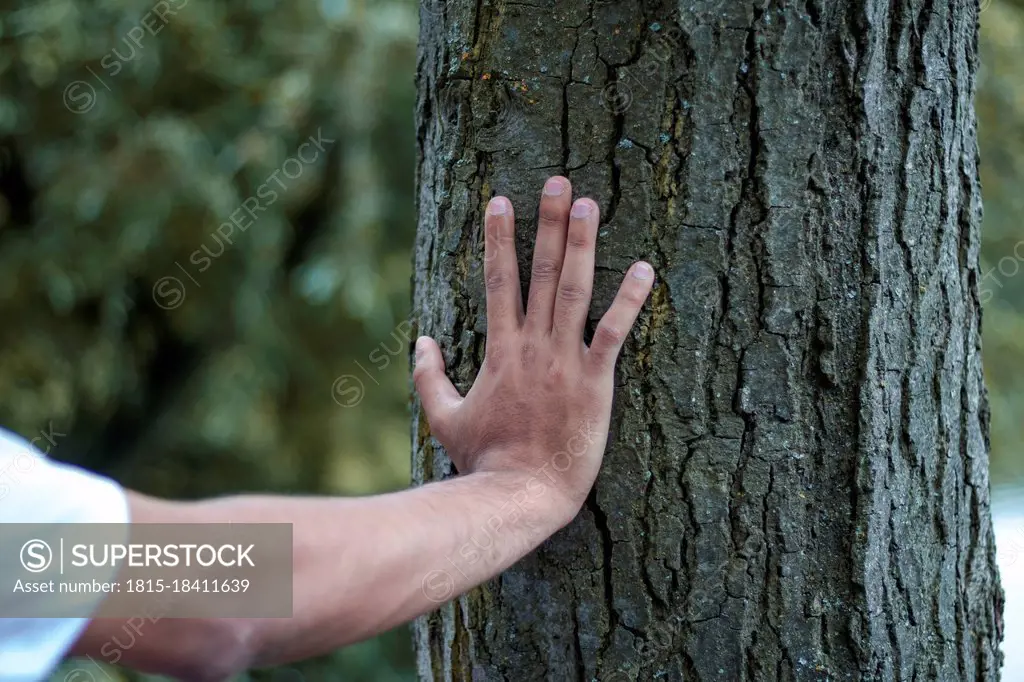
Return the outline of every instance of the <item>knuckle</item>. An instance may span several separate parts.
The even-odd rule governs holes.
[[[646,291],[641,287],[628,287],[623,291],[622,296],[623,300],[633,308],[640,308],[646,299]]]
[[[426,365],[421,364],[415,366],[413,370],[413,378],[414,382],[417,386],[427,377],[428,369]]]
[[[560,263],[553,259],[547,258],[537,258],[534,262],[532,272],[532,280],[539,282],[551,282],[559,276],[561,269]]]
[[[558,294],[561,299],[567,302],[577,302],[585,299],[588,295],[588,291],[583,287],[578,284],[570,282],[560,284]]]
[[[588,229],[584,226],[579,226],[569,230],[567,244],[570,248],[579,249],[589,248],[593,241]]]
[[[594,345],[613,348],[619,346],[624,339],[624,334],[621,330],[606,323],[602,323],[596,328],[594,336]]]
[[[564,381],[566,377],[566,368],[560,363],[553,360],[548,364],[547,373],[551,382],[558,384]]]
[[[508,285],[509,279],[508,272],[499,269],[492,272],[487,273],[485,280],[485,287],[488,292],[495,292],[502,291]]]
[[[558,207],[544,201],[540,206],[539,215],[539,219],[543,226],[556,228],[562,225],[564,221],[566,212]]]

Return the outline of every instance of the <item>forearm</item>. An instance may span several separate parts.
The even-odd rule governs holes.
[[[289,619],[259,619],[225,622],[163,620],[154,627],[167,630],[141,639],[122,662],[141,669],[181,675],[180,670],[199,670],[218,659],[259,667],[307,658],[372,636],[436,608],[440,603],[492,577],[520,559],[571,518],[571,510],[543,474],[477,473],[401,492],[362,498],[301,498],[244,496],[190,503],[170,503],[133,496],[133,521],[149,523],[291,523],[293,527],[293,617]],[[78,649],[81,654],[102,645],[105,631],[122,625],[95,620]],[[204,642],[218,642],[213,659]]]
[[[300,659],[367,638],[418,616],[508,568],[569,520],[562,504],[553,504],[554,489],[545,489],[540,481],[517,475],[480,473],[397,493],[358,499],[307,499],[263,501],[253,497],[209,503],[209,516],[246,522],[288,520],[294,524],[294,616],[292,620],[254,620],[255,664],[260,666]]]

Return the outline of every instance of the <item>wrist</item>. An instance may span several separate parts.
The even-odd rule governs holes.
[[[502,509],[513,518],[524,517],[525,522],[540,526],[550,535],[572,521],[580,510],[586,497],[573,494],[549,467],[531,468],[527,467],[489,466],[485,458],[481,458],[480,463],[467,477],[474,478],[491,489],[488,494],[503,500]]]

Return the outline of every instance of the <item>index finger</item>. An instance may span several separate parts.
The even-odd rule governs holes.
[[[641,261],[633,265],[623,280],[619,290],[611,306],[599,322],[588,351],[588,356],[600,370],[612,370],[625,338],[635,322],[638,315],[651,290],[654,279],[653,269],[648,263]]]

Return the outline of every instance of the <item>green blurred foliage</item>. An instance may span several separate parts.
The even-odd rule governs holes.
[[[28,436],[51,427],[61,435],[50,454],[112,475],[133,488],[159,495],[186,498],[250,491],[357,494],[405,487],[409,481],[408,379],[410,250],[415,224],[413,196],[415,145],[413,77],[418,16],[415,3],[324,0],[298,4],[272,0],[13,0],[0,8],[0,316],[13,323],[0,325],[0,424]],[[405,628],[322,660],[252,676],[252,680],[298,680],[394,681],[411,679],[414,661]],[[358,404],[350,390],[338,394],[335,380],[347,374],[362,381]]]
[[[986,1],[982,2],[980,51],[982,64],[977,91],[977,106],[984,206],[980,293],[983,304],[983,360],[992,413],[991,433],[993,486],[1015,487],[1024,485],[1024,367],[1024,196],[1020,189],[1024,176],[1024,71],[1020,66],[1024,59],[1024,2]]]
[[[30,437],[49,428],[61,434],[51,455],[111,474],[131,487],[155,494],[187,498],[247,491],[363,494],[408,484],[408,372],[410,249],[414,229],[413,176],[414,157],[413,88],[417,9],[409,2],[233,0],[9,0],[0,11],[0,320],[0,424]],[[985,202],[983,272],[996,272],[982,283],[986,372],[992,407],[993,482],[1024,481],[1024,370],[1024,235],[1019,227],[1024,208],[1024,85],[1024,5],[985,0],[982,16],[982,69],[978,94]],[[255,682],[394,681],[413,679],[408,633],[403,629],[316,661],[241,678]],[[292,161],[310,136],[324,140],[310,163]],[[77,664],[71,663],[53,676],[58,681]]]

